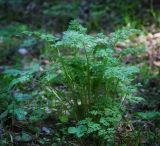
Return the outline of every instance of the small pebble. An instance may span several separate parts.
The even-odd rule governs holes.
[[[28,52],[26,48],[20,48],[18,51],[20,55],[24,56],[28,54]]]
[[[50,130],[48,128],[44,127],[42,127],[41,132],[43,134],[50,134]]]

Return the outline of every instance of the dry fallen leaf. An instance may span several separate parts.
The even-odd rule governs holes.
[[[153,39],[153,36],[150,32],[147,36],[147,40],[149,41]]]
[[[154,61],[153,63],[155,66],[159,66],[160,68],[160,61]]]
[[[49,61],[47,60],[42,60],[41,64],[44,65],[50,64],[49,63]]]
[[[153,35],[153,39],[160,38],[160,32],[158,33],[156,33]]]

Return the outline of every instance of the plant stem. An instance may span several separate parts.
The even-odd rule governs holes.
[[[90,67],[89,58],[85,45],[84,46],[85,56],[87,60],[87,79],[88,85],[87,83],[88,87],[87,88],[88,92],[88,96],[87,103],[86,104],[90,105],[91,101],[91,84],[90,71]]]

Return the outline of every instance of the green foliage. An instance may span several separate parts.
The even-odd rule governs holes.
[[[144,120],[150,120],[159,119],[160,117],[160,112],[156,111],[149,111],[147,112],[139,112],[137,113],[137,117],[138,117]]]
[[[80,138],[85,138],[92,135],[93,139],[96,144],[97,140],[99,143],[98,145],[104,144],[111,143],[114,141],[115,131],[116,133],[116,127],[121,119],[122,113],[120,107],[120,105],[111,99],[110,98],[110,102],[109,99],[105,102],[107,104],[102,103],[98,105],[95,106],[89,113],[87,118],[78,122],[76,127],[71,127],[68,129],[68,133],[73,134],[77,137]]]
[[[77,3],[76,2],[72,3],[64,2],[57,2],[57,3],[43,11],[44,14],[48,16],[58,16],[59,19],[63,18],[67,19],[68,18],[72,19],[70,18],[75,18],[78,7]],[[70,13],[71,12],[73,13]]]
[[[48,7],[47,5],[43,10],[43,14],[45,17],[54,19],[55,22],[59,22],[57,23],[62,25],[57,26],[57,24],[54,24],[54,26],[58,29],[55,31],[64,30],[68,24],[69,21],[73,19],[77,18],[78,14],[78,11],[80,2],[78,1],[70,1],[69,3],[66,1],[54,1],[56,2],[48,3]]]
[[[90,31],[101,30],[106,30],[110,31],[115,29],[117,27],[124,25],[138,27],[142,24],[147,25],[156,22],[156,24],[159,24],[159,10],[156,6],[156,2],[147,0],[145,1],[133,0],[135,1],[126,0],[120,1],[122,0],[110,0],[100,1],[96,0],[92,2],[88,1],[77,1],[71,0],[68,2],[67,0],[61,1],[56,0],[52,1],[47,0],[45,1],[41,1],[33,0],[35,1],[13,0],[0,0],[0,4],[1,12],[0,16],[6,24],[8,19],[10,21],[15,20],[19,21],[26,23],[25,19],[32,19],[32,23],[28,22],[28,25],[33,25],[37,28],[42,26],[48,29],[53,30],[57,32],[64,30],[68,24],[69,21],[73,19],[78,19],[82,20],[82,22],[86,24]]]
[[[0,111],[1,111],[0,118],[1,120],[6,118],[9,117],[14,119],[14,118],[21,121],[30,120],[30,122],[35,122],[46,118],[46,106],[42,105],[41,102],[43,103],[41,97],[43,95],[38,94],[39,87],[37,85],[37,80],[40,76],[41,73],[39,64],[30,64],[32,65],[26,67],[25,66],[23,70],[13,69],[8,69],[4,71],[2,78],[3,79],[2,86],[6,86],[8,88],[2,88],[3,90],[1,91],[0,100],[4,102],[0,103],[1,106]],[[36,91],[34,91],[35,89],[36,87]]]
[[[107,99],[109,97],[116,98],[125,96],[129,97],[131,93],[132,94],[129,88],[125,89],[122,87],[126,86],[129,87],[132,80],[132,75],[138,71],[136,67],[129,67],[125,66],[119,62],[118,58],[113,57],[114,51],[114,47],[118,41],[126,39],[128,35],[129,35],[137,31],[124,29],[111,34],[109,37],[107,37],[101,34],[94,36],[89,35],[85,33],[87,31],[74,21],[71,24],[68,30],[65,32],[63,34],[62,40],[58,41],[53,47],[58,50],[58,62],[60,62],[60,68],[62,77],[64,80],[64,85],[67,89],[67,92],[63,93],[65,97],[59,97],[63,99],[66,97],[69,97],[68,102],[72,105],[73,109],[77,115],[75,115],[79,118],[85,117],[85,115],[89,110],[91,105],[96,104],[98,99],[102,98],[104,95]],[[66,55],[63,50],[66,49]],[[57,92],[62,92],[61,90]]]
[[[102,34],[94,35],[90,35],[86,34],[86,29],[84,28],[75,21],[72,21],[67,31],[64,32],[61,40],[59,40],[52,45],[52,49],[57,50],[57,58],[54,59],[54,64],[51,64],[46,68],[45,73],[42,79],[43,84],[43,88],[47,89],[48,93],[47,97],[51,96],[55,96],[56,104],[56,108],[61,121],[67,121],[66,116],[73,118],[79,121],[75,127],[70,127],[67,131],[71,134],[73,134],[79,138],[83,138],[91,135],[96,143],[100,143],[113,142],[114,137],[116,129],[116,125],[118,124],[120,120],[122,115],[121,108],[126,100],[132,103],[141,101],[141,97],[135,97],[136,88],[132,85],[133,77],[138,71],[137,67],[133,66],[127,66],[120,62],[121,58],[114,57],[115,52],[114,48],[117,42],[127,39],[127,37],[138,32],[135,30],[123,29],[111,34],[110,36],[106,36]],[[62,87],[58,87],[58,80]]]
[[[12,57],[17,54],[17,50],[20,43],[21,43],[21,39],[20,41],[16,36],[17,34],[18,36],[21,32],[26,30],[27,29],[25,25],[17,24],[13,25],[9,25],[5,27],[1,28],[0,33],[0,50],[2,53],[0,55],[0,63],[4,62],[5,60],[6,62],[9,57],[11,61],[12,59]]]
[[[147,111],[143,112],[135,112],[134,115],[135,116],[134,119],[127,123],[133,123],[134,130],[133,128],[129,131],[125,133],[121,133],[121,141],[123,141],[128,145],[132,146],[139,145],[150,145],[155,144],[159,145],[160,143],[159,139],[160,137],[159,133],[160,131],[159,126],[160,112],[158,111]]]
[[[21,142],[27,142],[32,140],[32,137],[28,134],[23,132],[22,134],[15,137],[15,140]]]
[[[36,46],[37,50],[41,55],[41,57],[44,57],[48,59],[53,60],[52,58],[54,58],[54,55],[53,55],[55,52],[52,48],[51,46],[55,43],[56,39],[57,38],[52,35],[52,34],[42,31],[23,31],[22,34],[25,38],[22,44],[21,43],[21,47],[25,47],[30,48],[33,50],[33,46]]]
[[[73,127],[69,127],[68,132],[70,134],[74,134],[79,138],[83,136],[83,134],[84,136],[87,130],[87,128],[85,126],[81,125],[79,126],[75,127],[77,128]],[[92,126],[93,126],[93,125],[92,124]]]
[[[101,33],[99,34],[94,33],[91,35],[87,33],[99,30],[103,32],[111,31],[124,24],[130,27],[136,27],[142,24],[149,25],[154,22],[157,26],[160,22],[159,11],[157,2],[147,0],[143,1],[135,0],[134,2],[129,0],[108,0],[102,1],[95,0],[91,2],[86,0],[82,1],[65,0],[61,1],[56,0],[52,1],[41,1],[35,0],[31,1],[17,0],[0,0],[0,18],[1,22],[0,27],[0,100],[0,145],[9,145],[11,140],[13,146],[18,144],[12,141],[29,145],[30,142],[43,145],[83,145],[96,145],[100,146],[109,145],[127,145],[131,146],[140,145],[160,145],[160,138],[159,121],[160,117],[159,110],[159,85],[160,67],[149,67],[147,63],[140,66],[140,70],[136,67],[137,61],[133,56],[139,56],[140,49],[130,48],[121,48],[121,51],[115,49],[118,43],[126,40],[133,34],[140,33],[136,29],[123,28],[107,36]],[[41,134],[41,126],[47,117],[47,124],[51,121],[54,126],[53,134],[45,136]],[[57,37],[53,36],[52,32],[60,32],[65,29],[69,21],[76,18],[81,21],[84,25],[88,27],[88,30],[79,24],[78,21],[72,21],[67,30],[62,35],[58,33]],[[140,95],[137,92],[133,76],[139,72],[135,82],[141,82],[140,90]],[[131,64],[126,65],[123,62],[128,54],[132,56]],[[20,48],[27,49],[27,55],[17,55]],[[140,112],[149,108],[154,108],[149,111],[132,113],[140,105]],[[151,98],[150,102],[139,97],[142,94]],[[129,119],[126,123],[128,127],[123,127],[124,118]],[[17,68],[8,66],[15,64],[16,66],[22,63],[21,67]],[[35,135],[33,137],[25,131],[32,131]],[[30,64],[31,58],[35,59],[37,63]],[[130,110],[123,115],[125,110],[125,104]],[[117,135],[115,134],[119,134],[119,128],[121,138],[119,143]],[[152,95],[151,91],[157,96],[156,100]],[[5,70],[2,74],[1,72],[1,66]],[[133,104],[133,109],[128,106]],[[23,130],[18,135],[19,130]],[[25,31],[29,29],[33,31]],[[139,62],[143,61],[138,59]]]
[[[21,4],[22,2],[22,0],[8,0],[7,2],[4,0],[0,0],[0,4],[4,4],[7,3],[14,6],[18,4]]]
[[[53,56],[51,62],[45,66],[35,63],[31,64],[21,69],[8,69],[4,71],[3,76],[4,83],[6,83],[8,88],[6,90],[8,100],[2,104],[3,109],[1,109],[2,113],[0,116],[2,120],[7,117],[21,121],[28,121],[31,123],[35,123],[47,118],[53,109],[61,122],[61,123],[65,123],[72,117],[77,123],[75,127],[69,127],[68,132],[83,140],[85,138],[92,136],[94,143],[103,144],[112,143],[116,132],[116,128],[120,121],[123,113],[122,110],[126,101],[133,103],[134,102],[139,102],[141,98],[135,96],[136,90],[135,86],[133,84],[134,76],[138,71],[137,67],[123,64],[120,57],[115,57],[116,52],[114,48],[118,42],[126,39],[131,35],[138,32],[137,30],[124,28],[107,36],[103,34],[91,35],[87,34],[87,29],[82,26],[76,21],[72,21],[69,26],[68,30],[64,32],[62,38],[56,38],[50,34],[37,31],[33,32],[26,31],[22,33],[28,36],[27,37],[22,45],[22,46],[29,47],[35,42],[41,42],[45,48],[42,52],[45,57]],[[0,99],[4,100],[5,96],[2,94]]]

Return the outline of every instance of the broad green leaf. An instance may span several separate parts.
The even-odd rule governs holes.
[[[62,123],[64,123],[68,121],[68,116],[64,115],[61,115],[59,118]]]
[[[79,138],[85,135],[85,134],[87,130],[86,126],[82,125],[80,125],[76,127],[69,127],[68,130],[69,135],[70,134],[74,134]]]
[[[32,137],[28,134],[24,132],[22,132],[22,134],[15,137],[15,140],[21,142],[28,142],[32,140]]]
[[[16,93],[14,96],[17,101],[25,101],[31,99],[32,96],[30,94]]]
[[[14,113],[18,121],[19,120],[22,121],[20,120],[25,120],[26,118],[27,113],[24,109],[20,108],[18,108],[14,110]]]

